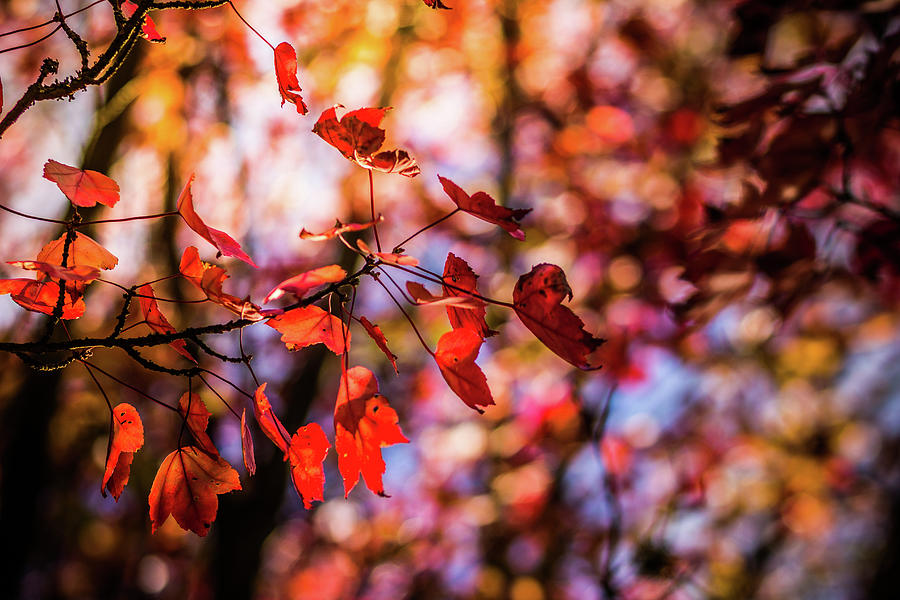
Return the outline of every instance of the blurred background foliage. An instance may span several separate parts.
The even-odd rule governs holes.
[[[563,266],[588,329],[607,338],[601,372],[581,374],[546,350],[508,311],[489,309],[488,322],[502,333],[484,346],[480,360],[498,404],[479,417],[454,397],[382,290],[368,280],[361,288],[356,311],[381,325],[400,360],[399,377],[361,335],[350,358],[375,370],[412,443],[385,449],[387,500],[357,487],[345,501],[333,451],[326,460],[326,501],[307,511],[289,487],[280,455],[256,431],[259,473],[242,479],[243,491],[220,497],[219,517],[205,540],[182,531],[171,521],[151,537],[145,500],[157,466],[178,439],[174,416],[114,382],[103,381],[112,398],[139,407],[148,441],[136,456],[130,484],[118,504],[98,493],[107,442],[106,404],[79,364],[53,375],[29,371],[14,356],[0,355],[0,537],[13,558],[2,561],[3,585],[23,598],[511,598],[515,600],[628,598],[895,598],[900,550],[900,156],[897,3],[892,1],[448,0],[450,11],[433,11],[417,0],[240,0],[241,13],[274,44],[286,39],[297,48],[308,117],[280,106],[270,50],[227,8],[152,13],[166,44],[141,43],[109,84],[65,102],[41,103],[27,112],[0,141],[0,196],[11,207],[50,217],[63,216],[67,202],[39,173],[47,158],[106,172],[123,187],[115,217],[173,209],[178,191],[193,171],[195,202],[209,223],[233,233],[261,266],[258,272],[228,260],[230,293],[259,299],[279,280],[308,268],[348,259],[337,245],[303,242],[296,233],[367,215],[368,178],[309,131],[318,113],[333,104],[394,107],[387,120],[388,142],[410,149],[424,171],[416,180],[376,174],[375,191],[388,246],[448,211],[436,173],[516,207],[531,207],[524,244],[462,214],[408,244],[407,251],[438,272],[448,251],[464,257],[481,276],[481,293],[507,301],[517,277],[542,261]],[[288,429],[317,420],[330,435],[339,361],[315,348],[289,354],[269,327],[250,327],[243,339]],[[171,274],[195,234],[171,219],[106,226],[89,232],[121,259],[111,278],[125,285]],[[58,34],[39,45],[0,56],[6,106],[29,84],[44,56],[59,57],[63,74],[78,69],[78,56]],[[174,404],[186,382],[144,370],[114,351],[98,351],[92,360],[145,392]],[[0,253],[4,260],[29,259],[59,231],[3,213]],[[116,288],[93,285],[85,317],[69,325],[73,335],[102,334],[121,297]],[[210,391],[204,390],[217,445],[232,464],[240,464],[239,425]],[[0,336],[7,341],[32,339],[44,320],[0,297]],[[2,0],[2,31],[45,21],[56,9],[45,0]],[[115,31],[110,9],[102,4],[70,20],[95,49],[105,47]],[[168,305],[178,327],[224,319],[215,307]],[[443,310],[422,308],[414,316],[432,345],[447,327]],[[207,364],[245,390],[254,384],[239,365]],[[159,295],[194,298],[180,283],[166,281]],[[235,354],[237,336],[220,336],[214,347]],[[216,388],[235,407],[246,401],[225,385]],[[39,37],[32,32],[2,39],[5,47]],[[82,4],[60,0],[67,12]]]

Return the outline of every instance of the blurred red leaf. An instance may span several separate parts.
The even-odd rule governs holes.
[[[227,273],[220,267],[201,261],[196,247],[190,246],[184,251],[179,268],[180,272],[185,278],[203,291],[211,302],[221,305],[245,319],[260,320],[264,317],[257,306],[247,300],[243,300],[222,291],[223,283],[228,277]]]
[[[477,281],[478,277],[465,261],[452,253],[448,253],[443,273],[444,295],[471,298],[464,291],[477,293]],[[486,309],[483,302],[478,299],[478,306],[470,310],[460,310],[460,307],[450,306],[446,308],[449,320],[454,329],[469,327],[483,338],[489,337],[497,334],[498,332],[489,328],[485,320]]]
[[[105,470],[101,485],[101,493],[105,498],[107,489],[117,502],[129,478],[131,465],[134,453],[142,447],[144,442],[144,433],[141,419],[135,407],[126,403],[121,403],[113,408],[113,429],[108,451]]]
[[[151,286],[147,284],[138,288],[140,306],[143,317],[149,327],[154,331],[158,333],[174,333],[177,331],[160,311]],[[178,340],[173,340],[170,344],[178,353],[195,363],[198,361],[187,351],[186,341],[183,338]]]
[[[177,449],[166,457],[160,466],[152,485],[149,497],[151,528],[154,534],[171,514],[182,529],[189,530],[202,537],[206,536],[217,513],[218,504],[217,495],[241,489],[238,473],[222,457],[214,457],[192,446]]]
[[[585,330],[583,322],[567,307],[560,305],[565,297],[572,298],[572,293],[562,269],[555,265],[545,263],[536,266],[527,274],[521,276],[514,289],[513,296],[514,310],[522,322],[542,343],[559,356],[580,369],[591,370],[601,368],[590,355],[605,341],[594,337]]]
[[[166,38],[160,35],[152,19],[148,16],[146,16],[142,28],[142,36],[150,42],[161,43],[165,42]],[[126,18],[130,18],[138,8],[137,4],[136,4],[130,0],[124,0],[121,5],[121,8]]]
[[[225,232],[207,226],[194,209],[191,188],[194,177],[193,173],[179,196],[177,204],[177,210],[187,225],[216,248],[220,254],[237,258],[256,268],[257,266],[253,261],[241,248],[240,244]]]
[[[312,500],[324,501],[324,485],[325,479],[323,463],[330,445],[321,427],[316,423],[310,423],[298,429],[290,441],[289,454],[292,482],[306,509],[312,508]]]
[[[399,419],[394,409],[390,407],[386,398],[378,393],[378,383],[373,373],[365,367],[358,366],[343,371],[334,414],[335,436],[335,448],[338,455],[338,466],[343,479],[346,497],[356,484],[361,473],[368,488],[376,494],[384,495],[382,477],[386,467],[381,454],[381,447],[409,441],[403,434],[398,424]]]
[[[323,241],[332,239],[344,233],[360,231],[371,227],[383,221],[383,216],[379,215],[376,219],[370,222],[359,224],[354,223],[344,224],[337,220],[336,226],[320,234],[315,234],[303,228],[299,235],[300,239],[315,241]]]
[[[473,330],[465,327],[446,332],[440,339],[434,356],[442,375],[453,392],[463,400],[467,405],[480,413],[485,412],[478,407],[493,405],[494,401],[483,372],[475,362],[483,342],[481,336]]]
[[[261,383],[255,392],[254,397],[254,411],[257,422],[265,435],[284,453],[286,460],[288,455],[288,449],[290,442],[290,435],[286,429],[275,414],[265,394],[265,389],[268,383]]]
[[[218,450],[206,432],[210,415],[208,410],[199,395],[185,392],[179,400],[178,406],[180,414],[185,418],[187,426],[191,433],[198,447],[203,451],[215,457],[219,455]]]
[[[44,164],[43,177],[57,184],[59,188],[74,205],[81,207],[92,207],[98,203],[112,207],[119,201],[119,186],[114,180],[96,171],[81,169],[63,164],[51,159]]]
[[[254,476],[256,469],[255,450],[253,440],[246,418],[246,409],[243,409],[241,419],[241,430],[242,456],[245,467],[249,475]]]
[[[300,94],[301,88],[298,81],[297,72],[298,65],[296,52],[292,45],[286,42],[282,42],[275,47],[274,54],[274,60],[276,76],[280,93],[282,98],[281,107],[286,101],[295,104],[297,112],[302,115],[307,114],[308,110]]]
[[[343,322],[336,316],[316,306],[309,306],[292,309],[267,321],[267,325],[282,333],[281,341],[285,343],[288,349],[292,351],[307,346],[319,343],[323,343],[336,354],[341,355],[350,344],[350,330],[344,330]]]
[[[387,341],[382,331],[377,325],[372,323],[364,316],[359,319],[359,321],[363,326],[367,333],[390,361],[396,373],[400,374],[396,362],[397,357],[389,349],[387,345]]]
[[[521,241],[525,239],[525,234],[519,227],[519,221],[533,209],[511,209],[497,205],[495,200],[484,192],[479,191],[470,196],[461,188],[449,179],[438,176],[445,192],[457,206],[461,210],[490,223],[496,224],[505,230],[512,236]]]
[[[262,303],[267,303],[280,297],[286,292],[292,293],[299,299],[312,289],[326,283],[338,282],[345,278],[347,274],[339,265],[330,265],[305,272],[290,278],[278,284],[264,299]]]

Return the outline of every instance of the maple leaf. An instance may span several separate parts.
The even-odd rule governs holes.
[[[114,180],[96,171],[90,170],[84,170],[63,164],[51,159],[44,164],[43,177],[57,184],[59,188],[74,205],[81,207],[94,207],[98,202],[112,208],[119,200],[119,186]]]
[[[336,110],[344,106],[336,105],[322,112],[312,131],[337,149],[346,158],[367,169],[372,169],[390,173],[398,173],[407,177],[415,177],[421,172],[418,166],[405,150],[393,150],[378,152],[385,140],[385,132],[379,126],[389,108],[362,108],[348,112],[338,119]]]
[[[282,333],[281,341],[285,343],[288,349],[292,351],[311,345],[323,342],[330,350],[339,355],[343,353],[350,343],[350,331],[344,329],[343,322],[336,316],[316,306],[308,306],[293,309],[268,320],[267,325]]]
[[[383,215],[378,215],[378,217],[372,221],[360,224],[352,223],[344,224],[339,220],[336,221],[336,225],[332,228],[324,232],[317,234],[310,232],[304,228],[299,235],[301,239],[313,241],[323,241],[332,239],[344,233],[360,231],[371,227],[383,221]]]
[[[49,278],[69,281],[90,282],[98,278],[100,274],[100,270],[95,267],[84,265],[78,265],[71,267],[64,267],[44,262],[25,260],[27,261],[7,261],[7,264],[25,269],[25,270],[38,271],[50,277]]]
[[[477,293],[477,281],[478,277],[466,262],[452,253],[448,253],[443,273],[444,287],[444,295],[449,296],[469,297],[465,291]],[[469,327],[483,338],[489,337],[497,334],[498,332],[489,328],[485,320],[486,311],[483,302],[475,308],[470,310],[460,310],[460,307],[446,306],[449,321],[454,329]]]
[[[147,324],[154,332],[166,334],[173,333],[177,331],[162,313],[159,308],[151,285],[146,284],[138,288],[140,308],[144,319]],[[169,343],[177,352],[192,362],[197,363],[196,359],[188,352],[187,347],[186,340],[185,339],[174,340]]]
[[[490,223],[496,224],[505,230],[513,237],[521,241],[525,240],[525,234],[519,227],[519,221],[533,209],[511,209],[497,205],[495,200],[484,192],[479,191],[470,196],[452,181],[439,175],[438,178],[445,192],[459,209]]]
[[[159,43],[164,43],[167,39],[161,36],[156,28],[155,24],[149,16],[146,16],[142,28],[142,36],[150,42]],[[137,4],[136,4],[130,0],[124,0],[121,4],[121,8],[126,18],[130,18],[138,8]]]
[[[296,52],[292,45],[286,42],[282,42],[274,49],[274,60],[276,76],[280,94],[282,98],[281,107],[286,101],[295,104],[297,112],[302,115],[307,114],[308,110],[300,94],[301,88],[298,81],[297,72],[298,65]]]
[[[197,447],[208,454],[214,457],[218,457],[219,453],[215,445],[206,432],[208,425],[210,414],[204,403],[198,394],[185,392],[179,400],[179,412],[185,419],[187,426],[193,437]]]
[[[179,196],[177,204],[177,210],[187,225],[198,234],[214,246],[220,254],[237,258],[256,268],[257,266],[254,262],[241,248],[240,244],[225,232],[207,226],[194,210],[191,187],[195,174],[191,174],[188,181]]]
[[[107,489],[117,502],[128,480],[134,452],[138,451],[144,444],[144,433],[141,419],[135,407],[127,403],[121,403],[114,407],[112,412],[113,428],[112,437],[110,441],[104,475],[101,484],[101,493],[105,498]]]
[[[294,487],[307,509],[311,508],[312,500],[324,501],[324,486],[325,478],[323,464],[330,445],[320,425],[316,423],[310,423],[298,429],[291,439],[288,453],[291,470],[291,476]]]
[[[357,366],[347,370],[343,370],[334,415],[335,437],[335,449],[338,455],[338,466],[343,479],[346,498],[356,484],[361,473],[368,488],[376,494],[384,495],[382,477],[386,467],[381,454],[381,448],[399,443],[408,443],[399,426],[397,413],[390,407],[386,398],[378,393],[378,383],[373,373],[365,367]]]
[[[585,330],[583,322],[567,307],[561,305],[562,300],[567,297],[571,299],[573,295],[562,269],[555,265],[544,263],[532,268],[530,272],[520,277],[513,291],[514,310],[521,321],[542,343],[559,356],[580,369],[587,370],[599,369],[600,365],[594,363],[594,358],[590,356],[605,340],[594,337]]]
[[[365,330],[370,337],[376,344],[390,361],[396,373],[399,374],[399,372],[396,361],[397,357],[389,349],[387,345],[387,341],[382,331],[377,325],[372,323],[364,316],[359,319],[360,324],[362,324]]]
[[[261,383],[255,392],[254,397],[254,412],[257,422],[265,435],[282,451],[287,459],[288,452],[291,436],[278,418],[274,413],[272,407],[265,394],[265,389],[268,383]]]
[[[70,245],[66,264],[63,264],[63,253],[65,246],[66,233],[44,246],[38,254],[35,262],[39,262],[66,267],[73,265],[92,267],[103,270],[112,270],[118,263],[119,259],[90,237],[77,231],[75,238]],[[85,282],[75,280],[73,286],[76,292],[82,293],[86,286]],[[39,271],[37,276],[39,280],[44,278],[44,273]]]
[[[243,409],[241,419],[241,430],[242,456],[245,468],[252,477],[256,471],[255,450],[253,440],[246,418],[246,409]]]
[[[453,392],[469,406],[480,413],[485,412],[478,407],[493,405],[494,401],[484,374],[475,362],[483,342],[482,337],[475,331],[466,326],[446,333],[440,338],[434,357],[445,380]]]
[[[190,246],[184,252],[180,263],[179,270],[183,277],[202,290],[210,301],[224,307],[246,319],[257,321],[265,317],[260,312],[259,307],[252,303],[223,292],[222,287],[224,282],[228,277],[227,273],[220,267],[201,261],[196,247]]]
[[[387,263],[411,266],[417,266],[419,263],[418,259],[404,254],[379,252],[372,251],[371,249],[363,240],[359,239],[356,243],[360,251],[369,256],[374,257],[382,261]]]
[[[47,314],[53,314],[59,297],[59,285],[52,281],[38,281],[31,279],[18,278],[14,279],[0,279],[0,295],[11,294],[11,299],[24,308],[31,311]],[[66,289],[64,293],[64,300],[61,317],[67,320],[79,318],[84,314],[86,308],[83,299],[80,294],[74,295],[70,289]]]
[[[163,460],[152,484],[149,499],[151,529],[154,534],[171,514],[182,529],[189,530],[202,537],[206,536],[216,517],[218,505],[217,495],[241,489],[238,473],[222,457],[214,457],[192,446],[177,448]]]
[[[267,295],[263,301],[264,304],[281,297],[286,292],[292,293],[299,299],[312,289],[323,284],[337,282],[343,280],[347,274],[339,265],[330,265],[305,272],[290,278],[280,283]]]
[[[484,304],[481,300],[468,296],[436,296],[430,292],[420,283],[412,281],[406,283],[407,291],[417,304],[424,305],[452,305],[458,309],[471,310],[484,309]]]

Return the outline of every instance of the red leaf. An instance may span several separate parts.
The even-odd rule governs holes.
[[[356,243],[359,250],[367,255],[375,257],[380,260],[387,263],[411,266],[417,266],[419,263],[418,259],[404,254],[377,252],[372,251],[368,245],[363,240],[358,239]]]
[[[146,16],[142,28],[142,36],[150,42],[161,43],[165,42],[166,38],[161,36],[157,30],[154,21],[148,16]],[[121,5],[122,11],[126,18],[130,18],[138,8],[136,4],[130,0],[124,0]]]
[[[274,49],[274,60],[276,76],[280,93],[282,98],[281,107],[287,101],[295,104],[297,112],[302,115],[307,114],[308,110],[300,94],[301,89],[297,75],[297,56],[294,48],[288,42],[282,42]]]
[[[98,203],[112,207],[119,201],[119,186],[114,180],[96,171],[80,169],[60,163],[51,159],[44,166],[43,177],[57,184],[59,188],[74,205],[81,207],[92,207]]]
[[[266,324],[282,333],[281,341],[285,343],[288,349],[293,351],[303,347],[323,342],[330,350],[339,355],[343,353],[350,342],[350,330],[345,330],[342,322],[338,317],[316,306],[308,306],[293,309],[268,320]]]
[[[178,198],[177,210],[189,227],[210,243],[223,255],[237,258],[256,268],[257,266],[249,256],[242,250],[240,245],[234,239],[224,232],[207,226],[195,211],[193,205],[191,186],[194,179],[193,173]]]
[[[370,222],[359,224],[354,223],[344,224],[337,220],[335,227],[319,234],[315,234],[303,228],[298,236],[302,239],[314,241],[323,241],[332,239],[344,233],[360,231],[371,227],[383,221],[383,216],[379,215],[376,219]]]
[[[213,457],[190,445],[173,451],[164,459],[152,484],[149,499],[151,526],[153,534],[171,514],[182,529],[189,530],[202,537],[206,536],[217,513],[218,504],[217,495],[241,489],[238,473],[222,457]]]
[[[323,464],[330,445],[321,427],[316,423],[311,423],[298,429],[291,439],[289,449],[292,482],[306,509],[312,508],[312,500],[324,501],[324,486],[325,478]]]
[[[177,331],[160,311],[151,286],[147,284],[138,288],[140,307],[143,317],[147,324],[154,332],[166,334],[167,333],[174,333]],[[183,338],[169,343],[177,352],[192,362],[197,363],[196,359],[187,351],[186,342]]]
[[[95,267],[84,265],[78,265],[71,267],[64,267],[44,262],[34,261],[7,261],[8,264],[28,270],[39,271],[53,279],[84,282],[85,283],[90,282],[98,278],[100,274],[100,270]]]
[[[444,295],[451,296],[469,297],[464,291],[477,293],[477,281],[478,277],[465,261],[448,252],[443,274],[444,286]],[[496,335],[498,332],[489,328],[485,320],[485,308],[483,302],[479,301],[479,306],[472,310],[462,310],[458,307],[450,306],[446,308],[449,320],[454,329],[469,327],[484,338]]]
[[[359,320],[368,334],[385,355],[390,361],[396,373],[400,374],[396,362],[397,357],[389,349],[387,345],[387,341],[382,331],[377,325],[373,324],[364,316]]]
[[[364,168],[388,172],[395,172],[408,177],[413,177],[419,174],[420,170],[416,163],[405,150],[394,150],[378,152],[385,140],[385,132],[379,126],[389,108],[363,108],[348,112],[338,120],[336,109],[341,105],[336,105],[321,114],[313,129],[314,133],[333,146],[348,159],[355,162]]]
[[[246,420],[246,409],[243,409],[241,419],[241,430],[242,456],[245,468],[252,477],[256,471],[255,450],[251,433]]]
[[[66,234],[46,244],[38,254],[35,262],[41,262],[53,265],[64,266],[74,265],[92,267],[104,270],[111,270],[118,264],[118,258],[112,254],[93,239],[77,231],[76,236],[70,246],[66,264],[63,265],[63,256]],[[83,282],[76,281],[74,285],[75,289],[80,292],[84,290],[85,286]],[[43,280],[44,274],[40,273],[37,278]]]
[[[196,247],[190,246],[183,253],[179,268],[181,274],[205,293],[209,300],[226,308],[246,319],[255,320],[262,320],[263,316],[257,306],[247,300],[243,300],[222,291],[223,284],[228,275],[223,269],[200,260]]]
[[[206,432],[210,415],[208,410],[199,395],[185,392],[179,400],[179,412],[185,418],[187,426],[197,445],[200,449],[214,457],[219,455],[218,450]]]
[[[346,497],[356,484],[361,473],[368,488],[376,494],[384,495],[382,477],[386,467],[381,454],[381,447],[409,441],[403,434],[399,426],[397,413],[390,407],[386,398],[378,393],[378,384],[373,373],[364,367],[357,366],[343,372],[335,408],[334,422],[335,426],[335,448],[338,455],[338,466],[343,479]]]
[[[409,281],[406,284],[407,290],[411,297],[420,305],[452,305],[458,309],[470,311],[479,309],[484,310],[484,302],[469,296],[435,296],[424,287],[421,283]]]
[[[533,209],[511,209],[497,205],[495,200],[484,192],[478,192],[470,196],[451,180],[438,176],[445,192],[461,210],[488,222],[498,225],[515,238],[521,241],[525,239],[525,234],[519,227],[519,221]]]
[[[285,455],[285,459],[287,459],[290,440],[290,435],[286,429],[274,413],[272,407],[265,394],[265,389],[268,383],[262,383],[257,389],[254,396],[254,411],[257,422],[264,433]]]
[[[19,279],[0,279],[0,294],[11,294],[11,299],[27,310],[49,314],[53,314],[59,295],[59,285],[52,281],[38,281],[31,279],[17,278]],[[84,314],[86,308],[83,299],[80,294],[74,297],[70,289],[66,289],[62,314],[62,318],[67,320],[78,318]]]
[[[587,370],[599,369],[600,365],[595,363],[595,358],[590,356],[605,340],[594,337],[585,330],[583,322],[568,308],[560,304],[565,297],[572,298],[572,291],[561,268],[555,265],[545,263],[536,266],[527,274],[521,276],[514,289],[513,296],[514,310],[522,322],[542,343],[559,356],[580,369]]]
[[[286,292],[292,293],[299,299],[312,289],[326,283],[338,282],[345,278],[347,274],[339,265],[330,265],[299,274],[280,283],[269,293],[263,301],[264,304],[281,297]]]
[[[450,7],[445,6],[441,0],[423,0],[423,3],[427,6],[433,9],[443,9],[450,10]]]
[[[484,374],[475,362],[483,342],[481,336],[470,328],[459,328],[446,333],[440,338],[434,357],[444,378],[453,392],[463,400],[467,405],[480,413],[485,412],[478,407],[493,405],[494,402]]]
[[[136,408],[126,403],[122,403],[113,408],[113,430],[108,452],[105,471],[101,484],[101,493],[105,498],[107,489],[117,502],[129,478],[133,454],[143,446],[144,438],[142,422]]]

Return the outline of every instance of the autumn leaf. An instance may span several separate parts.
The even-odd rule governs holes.
[[[404,254],[394,253],[376,252],[371,249],[363,240],[359,239],[356,243],[360,251],[369,256],[374,257],[384,262],[394,264],[409,266],[417,266],[419,263],[418,259]]]
[[[478,277],[466,262],[452,253],[448,253],[443,274],[444,294],[448,296],[470,297],[465,292],[477,293],[477,281]],[[468,310],[461,310],[460,307],[450,306],[446,308],[449,320],[454,329],[468,327],[484,338],[496,335],[498,332],[489,328],[485,320],[486,311],[484,304],[480,303],[476,308]]]
[[[228,277],[227,273],[220,267],[201,261],[196,247],[190,246],[184,251],[180,264],[179,270],[183,277],[202,290],[210,301],[220,305],[241,316],[241,318],[257,321],[263,318],[259,308],[248,300],[244,300],[223,292],[222,287],[224,282]]]
[[[480,413],[485,412],[478,407],[493,405],[494,401],[483,372],[475,362],[483,342],[481,336],[471,328],[463,327],[446,333],[440,338],[434,357],[445,380],[453,392],[463,400],[467,405]]]
[[[291,468],[291,476],[294,487],[307,509],[311,508],[313,500],[324,501],[324,485],[325,479],[323,463],[330,445],[321,427],[316,423],[310,423],[298,429],[290,441],[289,452],[289,460]]]
[[[251,476],[255,475],[256,469],[255,450],[253,440],[246,418],[246,409],[243,409],[241,419],[241,430],[242,456],[245,468]]]
[[[272,407],[265,394],[267,383],[262,383],[258,387],[254,395],[254,412],[257,422],[265,435],[282,451],[287,459],[288,452],[291,436],[278,418],[274,413]]]
[[[406,282],[407,291],[417,304],[424,305],[452,305],[458,309],[463,310],[476,310],[480,308],[483,313],[484,307],[484,302],[469,296],[437,296],[428,291],[421,283],[411,281]]]
[[[490,223],[498,225],[515,238],[521,241],[525,239],[525,234],[519,227],[519,221],[533,209],[511,209],[497,205],[495,200],[484,192],[479,191],[470,196],[451,180],[438,176],[445,192],[459,209]]]
[[[193,437],[196,444],[200,449],[214,457],[219,455],[218,450],[206,431],[208,424],[210,414],[204,403],[198,394],[185,392],[179,400],[178,408],[180,414],[184,417],[188,429]]]
[[[47,314],[53,314],[59,297],[59,285],[52,281],[37,281],[33,279],[19,278],[15,279],[0,279],[0,295],[11,294],[11,299],[24,308],[31,311]],[[66,289],[61,317],[67,320],[79,318],[84,314],[86,308],[83,299],[80,294],[74,295],[70,289]]]
[[[280,283],[267,295],[263,301],[264,304],[281,297],[285,292],[289,292],[299,299],[304,297],[310,290],[323,284],[337,282],[343,280],[347,274],[339,265],[330,265],[305,272],[290,278]]]
[[[316,306],[308,306],[293,309],[268,320],[267,325],[282,333],[281,341],[285,343],[288,349],[292,351],[311,345],[323,342],[330,350],[339,355],[343,353],[350,343],[350,330],[345,330],[342,322],[338,317]]]
[[[450,10],[450,7],[443,4],[442,0],[423,0],[423,3],[427,6],[433,9],[443,9]]]
[[[357,366],[343,372],[334,413],[335,435],[335,448],[338,455],[338,466],[343,479],[346,497],[356,484],[361,473],[368,488],[376,494],[384,495],[382,479],[386,467],[381,454],[381,448],[399,443],[408,443],[399,426],[397,413],[390,407],[386,398],[378,393],[378,384],[373,373],[365,367]]]
[[[38,271],[54,279],[69,281],[77,281],[86,283],[97,279],[100,275],[100,270],[95,267],[84,265],[78,265],[71,267],[64,267],[45,262],[27,261],[7,261],[7,264],[25,269],[25,270]]]
[[[45,245],[38,254],[35,262],[41,262],[54,265],[67,267],[73,265],[92,267],[103,270],[112,270],[118,263],[119,259],[90,237],[77,231],[75,238],[70,246],[65,266],[63,262],[63,253],[65,246],[66,233]],[[86,286],[85,282],[75,280],[72,286],[77,294],[83,293]],[[39,271],[37,276],[39,280],[44,278],[44,273]]]
[[[241,489],[238,473],[222,457],[214,457],[192,446],[177,448],[165,458],[158,471],[152,485],[149,498],[151,529],[154,534],[171,514],[182,529],[189,530],[202,537],[206,536],[216,517],[218,505],[217,495]]]
[[[144,319],[147,324],[154,332],[166,334],[173,333],[177,331],[159,309],[152,287],[148,283],[138,289],[140,308]],[[182,339],[174,340],[169,343],[177,352],[192,362],[197,363],[196,359],[188,352],[187,347],[186,340]]]
[[[105,471],[101,484],[101,493],[105,498],[107,489],[117,502],[128,480],[134,452],[138,451],[144,444],[144,433],[141,419],[135,407],[127,403],[121,403],[114,407],[112,413],[113,429],[108,452]]]
[[[286,42],[282,42],[274,49],[274,60],[276,76],[280,93],[282,98],[281,107],[286,101],[295,104],[297,112],[302,115],[307,114],[308,110],[300,94],[301,88],[298,81],[297,72],[298,65],[296,52],[292,45]]]
[[[43,177],[57,184],[59,188],[74,205],[81,207],[92,207],[99,203],[112,208],[119,200],[119,186],[114,180],[96,171],[81,169],[63,164],[51,159],[44,166]]]
[[[521,276],[514,289],[513,296],[514,310],[522,322],[542,343],[559,356],[580,369],[587,370],[599,369],[600,365],[595,363],[596,359],[590,355],[606,340],[594,337],[585,330],[583,322],[567,307],[560,305],[564,298],[572,299],[572,291],[567,282],[565,274],[561,268],[555,265],[545,263],[536,266],[527,274]]]
[[[240,244],[225,232],[207,226],[194,210],[191,186],[194,179],[193,173],[180,194],[177,204],[177,210],[187,225],[198,234],[210,243],[223,255],[237,258],[256,268],[257,266],[254,262],[241,248]]]
[[[359,321],[367,333],[390,361],[396,373],[400,374],[396,362],[397,357],[389,349],[387,345],[387,341],[382,331],[377,325],[372,323],[364,316],[359,319]]]
[[[416,163],[405,150],[392,150],[378,152],[385,140],[385,132],[379,126],[389,108],[363,108],[348,112],[338,119],[336,110],[343,107],[339,104],[322,112],[312,131],[337,149],[347,159],[355,162],[364,168],[377,170],[389,173],[398,173],[407,177],[416,177],[421,171]]]
[[[343,224],[340,220],[337,220],[336,225],[332,228],[324,232],[317,234],[310,232],[304,228],[299,235],[301,239],[313,241],[324,241],[332,239],[344,233],[360,231],[371,227],[383,221],[383,215],[378,215],[378,217],[372,221],[360,224],[354,223]]]
[[[159,43],[164,43],[167,39],[161,36],[156,28],[155,24],[149,16],[146,16],[142,28],[142,36],[150,42]],[[121,8],[125,17],[130,18],[138,8],[137,4],[136,4],[130,0],[124,0],[121,5]]]

